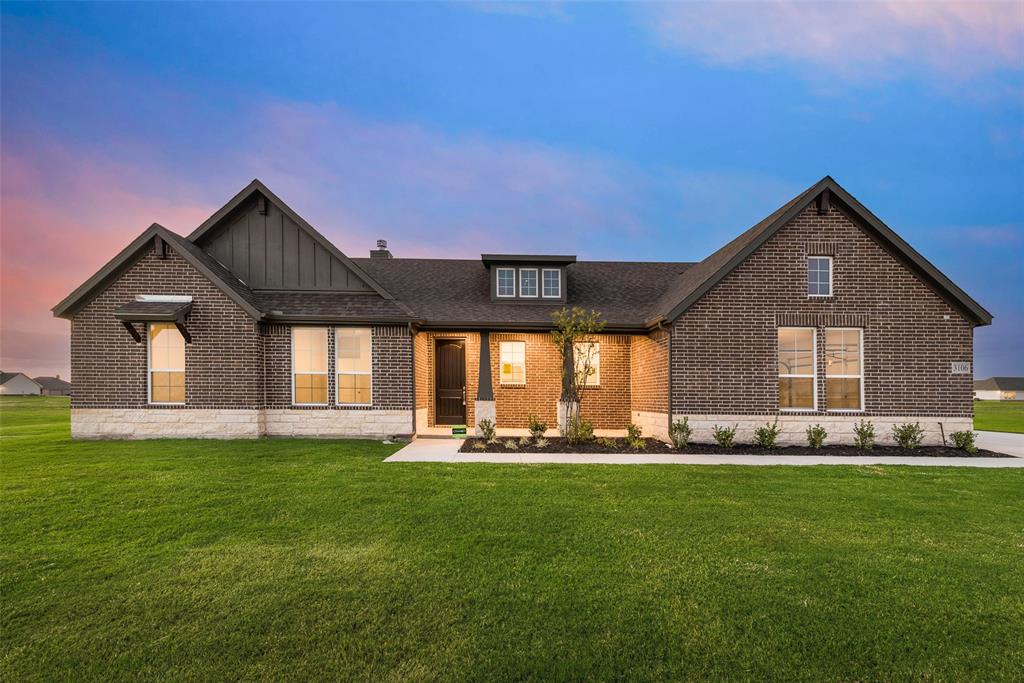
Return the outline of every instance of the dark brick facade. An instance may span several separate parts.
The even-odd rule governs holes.
[[[772,414],[778,411],[777,334],[778,326],[812,326],[818,329],[817,361],[819,414],[825,404],[826,392],[823,341],[826,326],[861,327],[864,331],[865,412],[869,415],[909,415],[959,417],[972,415],[972,375],[951,375],[951,362],[973,360],[973,324],[834,206],[821,216],[813,204],[746,259],[677,320],[672,329],[672,409],[675,414]],[[809,299],[806,293],[806,256],[833,255],[833,296]]]
[[[631,340],[630,368],[629,372],[631,379],[630,408],[634,411],[668,413],[668,388],[669,384],[668,363],[669,334],[667,330],[659,330],[647,335],[634,335]]]
[[[194,341],[186,346],[186,406],[193,408],[258,408],[262,401],[262,346],[255,321],[189,264],[172,252],[164,259],[159,259],[153,250],[147,250],[140,259],[75,315],[72,321],[71,346],[72,408],[132,408],[155,407],[148,404],[146,329],[142,324],[135,325],[144,338],[140,344],[135,341],[113,314],[116,308],[135,299],[136,295],[170,294],[191,295],[194,299],[188,325]]]

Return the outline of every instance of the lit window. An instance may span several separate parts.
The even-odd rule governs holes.
[[[149,325],[149,359],[150,403],[185,403],[185,341],[181,333],[173,323],[155,323]]]
[[[538,271],[534,268],[524,268],[520,270],[520,297],[537,297],[538,293]]]
[[[825,333],[826,393],[826,405],[829,410],[862,410],[862,391],[863,375],[862,352],[862,331],[858,329],[827,329]]]
[[[832,296],[832,261],[831,257],[808,257],[808,296]]]
[[[778,337],[779,406],[781,410],[814,410],[816,394],[815,379],[816,375],[815,364],[815,330],[811,328],[778,328]]]
[[[600,386],[600,344],[596,342],[576,342],[574,346],[574,362],[576,375],[581,381],[585,377],[585,381],[579,383],[584,386]]]
[[[367,405],[371,403],[371,328],[336,328],[337,402],[340,404]]]
[[[561,271],[558,269],[543,269],[543,298],[561,298],[561,282],[560,277]]]
[[[525,341],[501,341],[500,346],[500,384],[525,384]]]
[[[294,384],[293,403],[299,405],[304,404],[323,405],[328,403],[327,374],[327,328],[292,327],[293,386]]]
[[[515,297],[515,268],[498,268],[496,273],[497,285],[497,297]]]

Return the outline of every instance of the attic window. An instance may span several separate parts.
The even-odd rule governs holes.
[[[808,296],[817,297],[827,297],[832,295],[832,258],[824,256],[810,256],[807,262],[807,292]]]
[[[515,297],[515,268],[497,268],[496,274],[497,286],[497,297],[510,298]]]
[[[537,297],[538,293],[538,270],[535,268],[522,268],[520,271],[520,297]]]
[[[561,298],[561,271],[558,269],[543,269],[543,298]]]

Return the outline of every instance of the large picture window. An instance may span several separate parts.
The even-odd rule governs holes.
[[[826,402],[827,410],[839,410],[858,411],[863,410],[863,392],[862,329],[826,329],[825,334]]]
[[[583,373],[588,370],[588,359],[589,361],[589,371],[584,381],[580,382],[581,386],[600,386],[600,343],[596,342],[576,342],[574,345],[574,352],[573,357],[576,375],[582,378]]]
[[[328,330],[324,328],[302,327],[292,327],[293,392],[293,403],[297,405],[326,405],[328,401],[327,346]]]
[[[500,346],[500,384],[525,384],[525,341],[501,341]]]
[[[181,404],[185,403],[185,339],[173,323],[153,323],[148,326],[149,354],[149,398],[151,403]]]
[[[816,387],[815,348],[816,337],[814,328],[778,328],[778,337],[779,408],[784,411],[803,410],[814,410],[816,406]]]
[[[367,405],[371,403],[372,368],[371,347],[372,332],[370,328],[336,328],[337,403],[341,404],[356,405]]]

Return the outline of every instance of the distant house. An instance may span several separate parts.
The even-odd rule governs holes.
[[[5,395],[40,395],[42,388],[39,383],[22,373],[18,372],[0,372],[0,394]]]
[[[34,377],[34,381],[41,386],[41,394],[45,396],[70,396],[72,384],[60,378],[59,374],[52,377],[46,376]]]
[[[974,385],[974,398],[980,400],[1024,400],[1024,377],[992,377],[987,379],[975,380]]]

